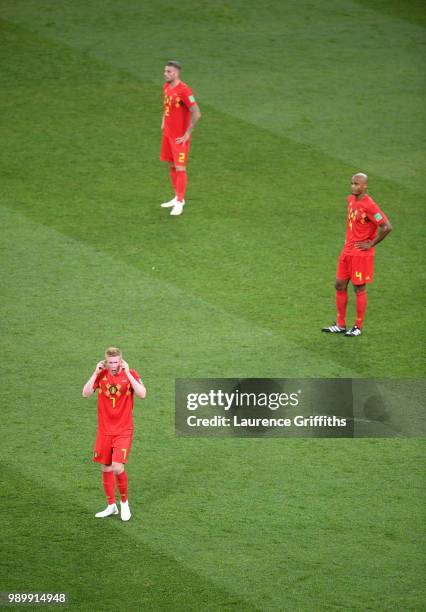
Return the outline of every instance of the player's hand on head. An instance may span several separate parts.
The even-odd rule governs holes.
[[[102,371],[105,367],[105,361],[101,360],[103,361],[98,362],[95,369],[96,373],[98,373]]]
[[[123,359],[121,361],[121,365],[122,369],[126,372],[126,375],[129,371],[129,366],[127,362]]]

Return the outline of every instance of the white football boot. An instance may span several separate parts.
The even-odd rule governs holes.
[[[176,196],[173,199],[167,202],[162,203],[161,206],[161,207],[166,208],[174,207],[177,201]]]
[[[121,502],[121,520],[126,521],[127,521],[131,518],[131,514],[129,506],[128,500],[124,502]]]
[[[118,514],[118,509],[115,503],[108,505],[105,510],[102,511],[95,514],[96,519],[97,518],[105,518],[109,516]]]
[[[184,200],[181,202],[180,202],[176,200],[173,208],[171,212],[170,211],[170,215],[175,216],[182,214],[184,205],[185,204],[185,200]]]
[[[346,331],[345,336],[346,337],[352,337],[359,336],[362,334],[362,330],[355,324],[350,330]]]

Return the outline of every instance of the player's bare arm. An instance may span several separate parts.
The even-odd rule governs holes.
[[[130,383],[132,386],[135,393],[140,399],[144,399],[146,396],[146,389],[144,385],[131,374],[128,363],[122,359],[121,366],[125,372],[128,378]]]
[[[361,241],[355,242],[356,248],[363,251],[369,250],[380,242],[392,231],[392,227],[389,221],[388,221],[379,225],[378,229],[377,234],[372,240],[366,241]]]
[[[185,144],[190,137],[193,130],[195,126],[201,117],[201,113],[199,108],[197,104],[190,106],[190,113],[191,111],[190,119],[190,123],[184,135],[181,137],[176,138],[176,144]]]
[[[83,388],[82,393],[83,397],[89,398],[95,391],[93,387],[95,381],[98,375],[105,367],[105,361],[98,362],[92,375],[86,383]]]

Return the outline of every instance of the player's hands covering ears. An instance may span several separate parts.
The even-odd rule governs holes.
[[[123,359],[121,361],[121,366],[124,371],[125,371],[126,375],[130,374],[128,373],[130,372],[128,363]]]
[[[98,374],[105,368],[105,361],[101,360],[103,361],[98,362],[95,369],[95,373]]]

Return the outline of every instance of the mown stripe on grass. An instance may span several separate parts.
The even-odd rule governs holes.
[[[167,554],[139,538],[137,519],[131,524],[124,524],[116,517],[104,520],[94,519],[95,508],[89,509],[79,501],[79,483],[76,481],[74,491],[57,491],[51,484],[48,472],[24,473],[22,463],[19,467],[11,465],[2,465],[2,485],[5,495],[2,504],[2,553],[0,561],[2,591],[39,592],[65,592],[69,594],[70,610],[174,610],[181,611],[202,609],[216,611],[227,609],[254,612],[259,609],[237,594],[230,592],[197,572],[197,568],[174,559],[172,547]]]
[[[49,39],[74,48],[80,53],[125,70],[147,81],[160,81],[162,65],[170,53],[179,56],[186,67],[185,75],[197,90],[202,101],[233,116],[300,143],[305,143],[348,163],[355,160],[370,172],[424,191],[425,185],[423,175],[424,156],[418,128],[425,119],[422,101],[424,96],[423,61],[424,28],[408,21],[388,16],[386,8],[377,3],[370,7],[356,2],[338,0],[315,6],[306,0],[296,5],[276,1],[260,7],[241,2],[225,3],[216,8],[207,3],[197,3],[195,11],[189,5],[177,8],[171,2],[161,2],[151,7],[123,1],[118,11],[116,2],[102,3],[101,19],[98,5],[76,4],[79,9],[31,2],[9,5],[4,12],[6,17]],[[408,2],[404,7],[404,13],[416,15],[417,5]],[[362,21],[362,44],[352,23]],[[172,23],[167,17],[169,9],[174,11]]]
[[[12,73],[7,85],[7,143],[2,150],[5,174],[4,193],[11,205],[33,219],[93,245],[96,250],[120,258],[146,274],[179,286],[184,293],[195,295],[229,313],[284,336],[323,363],[329,359],[342,365],[327,372],[337,377],[347,363],[346,374],[414,376],[423,371],[418,356],[421,349],[421,299],[418,280],[423,271],[421,249],[421,197],[371,176],[372,191],[394,223],[395,231],[378,249],[375,284],[370,292],[365,335],[352,344],[336,338],[322,338],[319,329],[335,317],[333,282],[335,261],[343,239],[347,182],[354,169],[311,150],[206,108],[206,121],[198,133],[192,156],[187,210],[182,219],[173,219],[157,207],[171,187],[157,160],[159,139],[157,96],[160,90],[80,54],[15,28],[6,64]],[[393,337],[382,332],[384,327],[403,330],[399,355],[395,355]],[[275,352],[281,374],[284,354]],[[349,322],[353,323],[354,300],[351,295]],[[217,133],[229,136],[217,144]]]
[[[64,367],[78,337],[80,351],[89,354],[114,339],[130,348],[135,355],[139,351],[150,361],[149,355],[152,347],[159,359],[157,367],[172,377],[239,376],[276,375],[283,372],[288,376],[302,377],[315,369],[320,373],[332,370],[339,371],[340,366],[328,358],[317,364],[316,357],[290,340],[286,336],[261,327],[227,312],[198,296],[183,291],[176,285],[156,279],[134,267],[83,242],[63,235],[54,229],[31,221],[19,213],[2,207],[5,238],[3,243],[4,257],[10,271],[4,287],[9,301],[3,305],[8,324],[5,330],[10,342],[15,342],[16,357],[22,353],[24,343],[31,337],[30,351],[41,350],[47,358]]]

